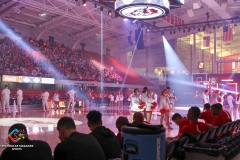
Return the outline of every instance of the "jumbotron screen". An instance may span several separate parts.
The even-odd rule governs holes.
[[[120,16],[127,18],[134,19],[152,19],[161,17],[167,15],[169,12],[170,5],[169,0],[119,0],[115,2],[115,10],[118,12]]]

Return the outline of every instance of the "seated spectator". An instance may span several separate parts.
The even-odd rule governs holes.
[[[212,124],[213,118],[213,116],[210,109],[210,105],[211,104],[208,103],[204,104],[204,110],[200,115],[199,119],[203,119],[204,120],[206,124]]]
[[[148,122],[144,121],[144,118],[142,113],[140,112],[135,112],[133,115],[133,120],[132,124],[137,124],[141,123],[146,124],[151,124]]]
[[[225,124],[226,123],[225,119],[222,114],[221,115],[220,109],[218,104],[213,104],[211,107],[211,112],[214,117],[213,118],[212,125],[215,126],[219,127]]]
[[[59,133],[59,138],[61,142],[57,145],[54,151],[54,160],[101,160],[105,160],[105,157],[102,149],[95,137],[91,135],[80,133],[76,131],[76,127],[73,119],[69,117],[63,117],[58,121],[57,125],[57,129]]]
[[[206,124],[202,122],[198,122],[198,119],[200,115],[200,109],[198,107],[195,106],[191,107],[188,111],[187,117],[190,121],[190,124],[189,125],[185,125],[180,131],[179,136],[180,139],[185,133],[190,133],[195,135],[196,134],[203,132],[207,130],[210,130],[212,128],[211,125]]]
[[[36,140],[30,140],[28,136],[27,130],[25,125],[20,123],[16,123],[18,124],[15,124],[10,127],[8,133],[13,136],[8,136],[9,145],[18,145],[18,147],[8,147],[4,149],[1,155],[0,160],[52,160],[52,154],[50,146],[45,142],[44,141]],[[20,146],[22,145],[23,147]]]
[[[118,130],[117,137],[120,144],[122,146],[121,130],[121,127],[129,123],[128,119],[125,117],[121,116],[117,118],[116,123],[116,127]]]
[[[223,107],[221,103],[217,103],[217,104],[220,109],[220,111],[222,115],[225,120],[226,123],[231,122],[232,122],[232,120],[231,116],[229,112],[223,109]]]
[[[186,117],[182,117],[179,113],[175,113],[172,117],[172,121],[176,123],[177,126],[178,124],[179,128],[179,133],[181,129],[185,126],[190,124],[190,119],[189,121]]]
[[[92,132],[90,134],[94,136],[97,139],[103,150],[106,158],[106,160],[118,158],[121,158],[121,147],[115,134],[110,130],[102,125],[102,114],[98,111],[94,110],[92,111],[91,111],[87,114],[88,126]]]

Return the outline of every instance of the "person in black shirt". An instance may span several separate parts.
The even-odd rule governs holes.
[[[12,125],[9,129],[8,139],[9,144],[6,149],[4,149],[1,155],[0,160],[52,160],[52,154],[50,146],[46,142],[38,140],[30,140],[28,137],[27,130],[25,125],[20,123],[19,123]]]
[[[94,136],[87,134],[80,133],[76,131],[76,127],[73,119],[69,117],[63,117],[58,121],[57,128],[57,129],[59,133],[59,139],[62,141],[56,147],[54,151],[54,160],[101,160],[105,160],[104,152],[103,151],[100,145]]]
[[[92,132],[90,134],[94,136],[97,139],[101,146],[104,152],[106,159],[106,160],[118,158],[121,158],[121,147],[115,134],[110,130],[102,125],[102,115],[99,111],[93,110],[94,111],[90,111],[87,115],[88,122],[88,126]]]

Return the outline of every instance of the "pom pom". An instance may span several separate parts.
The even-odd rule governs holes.
[[[219,102],[221,102],[221,97],[218,97],[217,100]]]
[[[137,107],[140,109],[143,109],[145,107],[146,103],[145,102],[141,102],[140,104],[141,105]]]
[[[151,108],[151,109],[155,109],[157,105],[157,103],[155,102],[153,102]]]
[[[219,92],[219,90],[217,90],[216,89],[215,94],[218,94]]]

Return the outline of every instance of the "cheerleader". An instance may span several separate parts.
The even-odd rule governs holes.
[[[144,111],[144,115],[146,119],[146,120],[149,124],[152,116],[152,112],[155,108],[156,107],[156,103],[153,98],[153,92],[151,90],[147,90],[146,99],[145,98],[146,107]]]
[[[131,102],[129,108],[130,106],[131,118],[133,122],[133,116],[135,112],[140,112],[144,110],[143,108],[145,107],[143,106],[140,107],[141,103],[140,96],[139,98],[140,92],[139,94],[139,89],[135,88],[137,89],[134,89],[134,91],[131,97]]]
[[[140,96],[141,101],[145,102],[147,98],[147,92],[148,88],[146,87],[144,87],[141,95]]]
[[[170,125],[169,119],[170,115],[170,102],[168,97],[168,93],[167,89],[164,89],[162,92],[160,99],[160,104],[161,108],[160,111],[161,115],[160,122],[161,126],[163,124],[163,120],[165,117],[167,128],[168,129],[173,129]]]

